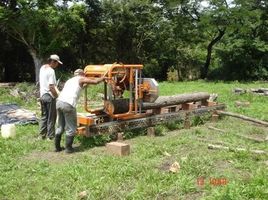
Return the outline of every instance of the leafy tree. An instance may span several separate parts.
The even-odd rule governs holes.
[[[49,0],[34,0],[30,1],[26,0],[18,0],[16,1],[7,1],[0,6],[0,24],[1,30],[5,32],[12,37],[25,45],[34,62],[36,82],[38,81],[39,75],[38,77],[40,67],[45,57],[49,55],[52,52],[56,52],[61,48],[69,45],[73,35],[84,27],[84,22],[80,15],[80,8],[77,4],[69,9],[63,6],[57,5],[57,1]]]
[[[222,70],[224,73],[226,79],[236,79],[240,80],[253,79],[257,79],[261,78],[264,79],[268,77],[268,71],[267,62],[268,50],[267,35],[268,31],[267,8],[267,2],[263,1],[254,1],[252,0],[242,1],[236,0],[238,1],[234,1],[234,6],[231,10],[233,19],[232,27],[232,31],[225,40],[223,45],[217,51],[222,63]]]

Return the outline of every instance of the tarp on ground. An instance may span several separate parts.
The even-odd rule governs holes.
[[[20,125],[29,124],[37,124],[38,122],[38,118],[37,120],[36,114],[28,110],[20,108],[17,104],[13,103],[8,103],[10,104],[0,104],[0,126],[4,124],[22,124]]]

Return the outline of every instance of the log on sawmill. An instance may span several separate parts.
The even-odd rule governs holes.
[[[189,102],[194,102],[201,101],[209,99],[210,95],[209,93],[205,92],[199,92],[195,93],[183,94],[178,95],[168,96],[162,96],[158,97],[156,101],[153,103],[143,103],[142,105],[142,109],[153,109],[158,108],[175,105],[181,104]]]
[[[209,99],[210,95],[208,93],[204,92],[197,92],[199,93],[194,93],[184,94],[169,96],[162,96],[158,97],[156,101],[153,103],[143,103],[142,106],[142,110],[146,110],[151,109],[164,107],[169,106],[176,105],[189,102],[194,102],[201,101]],[[127,99],[118,99],[114,100],[109,100],[105,101],[104,105],[106,113],[113,114],[126,113],[129,109],[129,100]]]
[[[116,99],[114,100],[106,100],[104,103],[105,112],[111,114],[116,114],[125,113],[129,111],[129,99]]]

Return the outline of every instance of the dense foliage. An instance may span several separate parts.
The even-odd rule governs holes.
[[[70,0],[2,0],[0,6],[0,81],[35,81],[41,65],[51,53],[58,53],[64,62],[64,66],[59,70],[66,71],[71,71],[79,67],[83,68],[88,63],[100,64],[117,62],[130,63],[141,63],[145,65],[144,74],[164,81],[170,69],[177,71],[179,80],[205,78],[229,80],[246,80],[267,79],[268,75],[268,2],[263,0],[177,0],[86,0],[80,1]]]

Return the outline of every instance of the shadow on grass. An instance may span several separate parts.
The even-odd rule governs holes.
[[[80,146],[75,148],[76,152],[80,152],[94,147],[101,146],[105,146],[106,143],[113,141],[117,141],[117,134],[110,134],[112,135],[102,134],[104,135],[100,135],[89,137],[77,136],[76,139],[80,142]],[[123,137],[124,140],[132,139],[133,138],[144,135],[146,134],[144,129],[134,129],[136,130],[126,131],[124,132]]]
[[[76,152],[81,152],[86,150],[92,148],[100,146],[105,146],[105,144],[113,141],[117,141],[117,134],[112,134],[110,135],[106,134],[102,134],[104,135],[90,136],[92,137],[77,136],[75,140],[79,140],[80,146],[75,148]],[[167,135],[165,133],[170,131],[183,129],[184,127],[184,121],[182,120],[178,120],[171,122],[165,123],[158,125],[155,126],[155,136],[159,137],[163,136]],[[123,133],[123,138],[124,140],[128,140],[136,137],[143,136],[147,135],[147,128],[135,128],[137,129],[128,130]],[[210,115],[205,115],[203,116],[193,116],[191,119],[191,126],[196,126],[201,125],[208,121],[210,117]]]

